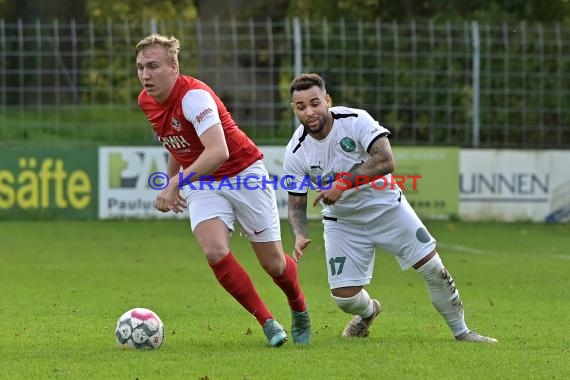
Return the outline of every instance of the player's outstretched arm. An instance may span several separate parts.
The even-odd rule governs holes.
[[[293,254],[294,261],[298,263],[301,259],[303,255],[303,250],[309,245],[311,241],[308,237],[307,205],[307,195],[305,194],[293,195],[289,194],[288,201],[288,220],[295,243]]]

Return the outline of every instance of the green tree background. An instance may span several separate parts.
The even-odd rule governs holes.
[[[362,48],[366,52],[382,50],[402,52],[401,57],[413,49],[431,52],[432,59],[421,61],[422,68],[434,73],[462,73],[471,64],[468,53],[450,58],[450,50],[465,49],[465,45],[449,46],[444,42],[430,46],[408,34],[412,21],[418,25],[431,23],[456,25],[458,30],[472,20],[478,20],[481,26],[482,50],[481,73],[502,72],[516,74],[506,76],[482,76],[482,86],[491,89],[509,89],[494,92],[482,97],[481,104],[487,111],[483,116],[482,125],[506,126],[482,132],[482,141],[501,141],[515,144],[539,141],[546,146],[560,137],[560,126],[570,125],[569,114],[560,112],[561,97],[541,95],[546,93],[555,94],[570,86],[566,73],[570,72],[570,63],[567,58],[546,64],[539,57],[561,55],[561,48],[554,43],[555,38],[552,26],[561,27],[562,40],[567,41],[570,22],[570,0],[553,0],[546,2],[535,0],[403,0],[398,2],[379,0],[165,0],[160,2],[147,0],[0,0],[0,19],[6,22],[49,23],[56,19],[62,22],[94,23],[96,34],[104,40],[109,27],[123,29],[128,26],[132,31],[132,41],[115,40],[111,49],[116,52],[110,63],[106,55],[110,46],[97,47],[101,54],[90,54],[97,59],[82,59],[79,63],[84,73],[78,82],[90,91],[79,96],[63,95],[62,102],[94,104],[131,104],[140,89],[135,75],[127,70],[108,70],[109,66],[128,67],[135,64],[130,54],[137,39],[149,32],[149,19],[155,19],[159,25],[175,25],[177,20],[183,20],[186,25],[194,25],[194,21],[218,19],[224,27],[228,19],[262,21],[273,18],[276,29],[284,26],[276,21],[298,17],[315,21],[308,24],[311,48],[323,49],[322,20],[327,20],[330,36],[344,32],[352,36],[360,32],[352,24],[344,30],[344,20],[362,20],[365,30]],[[358,105],[376,112],[376,116],[408,141],[421,141],[431,144],[470,144],[464,126],[472,101],[472,91],[468,80],[450,75],[417,75],[418,62],[412,58],[382,57],[382,74],[368,78],[366,74],[350,76],[334,71],[335,67],[359,67],[356,55],[328,56],[305,54],[304,70],[327,74],[327,84],[337,104]],[[220,67],[237,60],[242,68],[275,66],[274,76],[261,75],[255,79],[259,88],[285,88],[290,79],[291,68],[277,56],[269,59],[263,55],[265,39],[256,40],[256,58],[241,52],[237,58],[228,54],[206,55],[182,37],[181,65],[184,73],[192,74],[196,67]],[[258,93],[256,99],[276,99],[286,106],[277,114],[263,115],[262,120],[275,120],[278,129],[288,130],[290,123],[289,111],[286,107],[288,94],[273,90],[272,94]],[[380,88],[412,88],[421,92],[434,87],[434,82],[444,83],[448,91],[430,97],[412,92],[381,91]],[[246,99],[227,99],[228,106],[239,103],[235,110],[238,120],[245,119],[255,106]],[[400,37],[399,46],[392,46],[389,38],[379,44],[374,34],[375,22],[381,22],[384,33],[397,33]],[[34,70],[36,58],[27,54],[22,61],[6,59],[6,68]],[[441,130],[435,132],[431,129],[437,122],[459,127],[455,130]],[[35,103],[35,99],[8,98],[8,104]],[[328,50],[347,50],[338,39],[331,41]],[[52,64],[72,67],[71,58],[63,56]],[[516,32],[524,27],[530,38],[523,45]],[[16,75],[6,79],[8,87],[16,87],[20,84]],[[536,125],[551,126],[552,134],[536,131]],[[446,105],[462,112],[445,115],[445,108],[433,105]],[[534,80],[516,75],[521,72],[536,73]],[[542,110],[526,113],[508,111],[525,108]],[[364,62],[371,71],[378,61],[371,59]],[[542,32],[541,24],[547,25],[543,39],[532,38]],[[206,74],[200,77],[209,84],[215,81]],[[497,59],[502,56],[528,57],[524,59]],[[51,85],[52,78],[46,74],[43,85]],[[27,42],[29,51],[38,48],[33,42]],[[445,31],[440,34],[437,41],[446,41]],[[17,48],[14,37],[8,50]],[[60,51],[69,51],[72,46],[60,46]],[[507,47],[500,43],[506,38],[511,39]],[[460,41],[465,37],[460,33],[453,38]],[[247,87],[247,78],[237,85]],[[504,35],[505,25],[510,34]]]
[[[396,19],[400,21],[423,18],[454,20],[463,19],[469,20],[474,19],[495,22],[522,20],[530,22],[570,22],[570,0],[551,0],[547,2],[540,0],[405,0],[398,1],[378,0],[257,0],[250,1],[238,0],[165,0],[161,1],[145,0],[138,1],[132,0],[0,0],[0,18],[8,20],[20,18],[26,20],[57,18],[63,20],[74,18],[78,20],[89,19],[94,20],[107,18],[132,21],[151,18],[163,20],[181,17],[188,19],[196,18],[233,17],[240,19],[254,18],[258,19],[291,17],[326,18],[334,20],[340,18],[357,18],[367,20],[379,18],[383,20]]]

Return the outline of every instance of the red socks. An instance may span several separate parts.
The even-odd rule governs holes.
[[[273,277],[273,281],[280,287],[287,296],[290,307],[295,311],[306,311],[306,306],[304,296],[299,286],[298,275],[296,264],[288,254],[284,255],[286,263],[285,269],[282,275],[278,277]]]
[[[210,265],[217,279],[224,289],[229,293],[248,311],[257,319],[262,327],[268,319],[273,319],[272,315],[265,305],[255,289],[253,284],[249,276],[245,270],[235,259],[231,252],[217,262]],[[296,277],[296,269],[294,272]]]
[[[258,294],[249,276],[245,270],[235,259],[231,252],[217,262],[210,265],[217,279],[224,289],[229,293],[249,312],[257,319],[262,327],[268,319],[273,319],[273,317]],[[286,263],[285,269],[282,275],[278,277],[273,277],[273,281],[281,288],[286,295],[291,308],[296,311],[305,311],[306,307],[304,296],[299,285],[296,264],[289,255],[284,255]]]

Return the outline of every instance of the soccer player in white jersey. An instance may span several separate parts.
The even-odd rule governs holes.
[[[375,257],[375,247],[379,246],[395,255],[402,271],[412,267],[421,274],[425,281],[434,306],[444,319],[457,340],[464,341],[496,343],[496,339],[480,335],[467,327],[464,317],[463,305],[453,279],[443,264],[435,248],[435,241],[407,201],[401,190],[392,180],[394,161],[389,141],[390,132],[379,124],[364,110],[338,106],[331,107],[322,77],[315,74],[301,74],[290,83],[291,105],[301,123],[287,146],[284,158],[284,170],[289,177],[288,220],[295,237],[294,260],[299,261],[308,245],[307,192],[313,185],[318,192],[314,205],[321,201],[328,278],[333,300],[341,310],[354,316],[341,334],[346,337],[367,337],[372,323],[382,310],[379,300],[371,298],[363,287],[371,282]]]

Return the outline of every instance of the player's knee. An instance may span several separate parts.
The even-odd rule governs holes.
[[[280,241],[274,241],[272,242],[252,242],[251,244],[259,263],[266,273],[273,277],[279,277],[284,273],[287,263],[287,255],[283,251],[282,246]]]
[[[432,260],[435,256],[438,256],[438,254],[436,250],[434,248],[430,253],[425,256],[416,263],[413,266],[413,268],[417,270],[423,266],[428,262]]]
[[[349,314],[357,315],[362,313],[368,307],[370,300],[370,295],[363,289],[355,295],[351,297],[338,297],[331,294],[332,298],[340,309]]]
[[[229,248],[221,244],[209,244],[211,245],[206,245],[202,247],[204,255],[209,263],[213,263],[217,262],[226,256],[229,252]]]
[[[260,264],[266,273],[273,277],[277,277],[281,276],[284,272],[285,268],[285,261],[283,260],[274,259],[272,260],[260,260]]]

